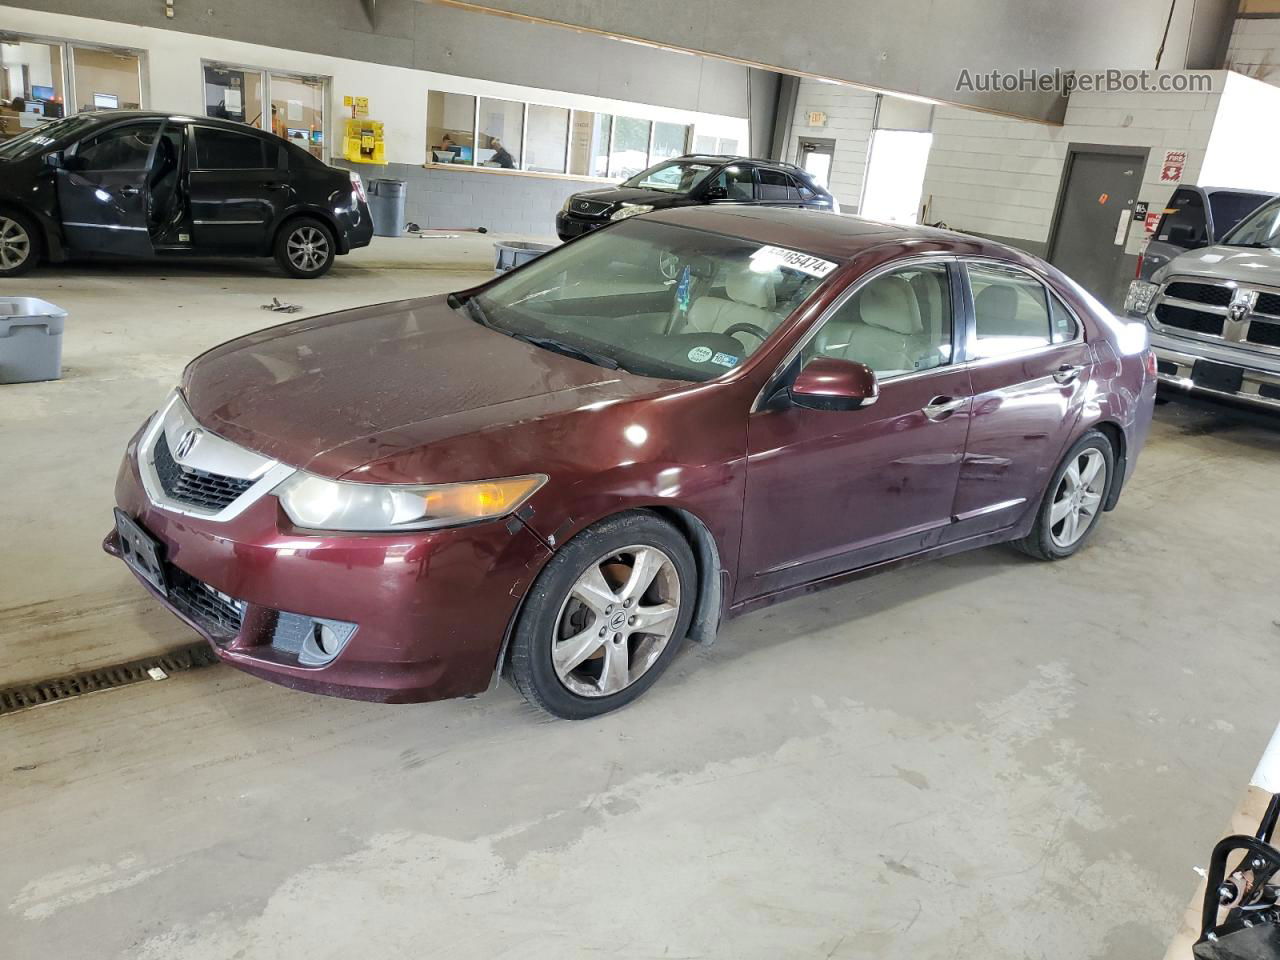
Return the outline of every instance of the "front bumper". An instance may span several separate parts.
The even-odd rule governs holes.
[[[604,226],[610,221],[606,220],[582,218],[561,211],[556,217],[556,233],[561,240],[566,241]]]
[[[1256,409],[1280,413],[1280,363],[1269,362],[1269,358],[1254,358],[1244,351],[1170,336],[1149,329],[1151,344],[1157,357],[1158,381],[1162,387],[1205,399],[1230,401]],[[1240,390],[1234,392],[1210,388],[1193,382],[1192,373],[1195,362],[1200,359],[1238,367],[1243,371]]]
[[[163,596],[139,577],[150,593],[209,642],[220,659],[252,674],[300,690],[346,698],[395,703],[443,699],[485,691],[493,679],[506,633],[527,587],[550,554],[541,541],[519,520],[510,519],[451,529],[390,534],[322,534],[294,529],[273,495],[263,496],[230,521],[186,516],[155,506],[146,494],[137,466],[135,437],[120,468],[115,491],[118,506],[160,542],[166,567],[188,592]],[[356,624],[355,634],[334,660],[321,667],[304,666],[282,638],[281,625],[288,614]],[[114,529],[104,541],[104,550],[119,557],[119,542]],[[192,589],[201,591],[208,604],[183,602]],[[222,611],[241,611],[240,620],[216,615],[220,597]]]

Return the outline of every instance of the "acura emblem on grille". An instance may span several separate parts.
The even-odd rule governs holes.
[[[201,435],[201,431],[197,429],[186,430],[179,440],[174,451],[174,457],[178,460],[183,460],[191,451]]]

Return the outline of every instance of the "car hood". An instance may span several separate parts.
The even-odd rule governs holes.
[[[1161,282],[1173,275],[1190,275],[1222,280],[1251,281],[1268,285],[1280,285],[1280,251],[1269,249],[1260,249],[1223,245],[1216,245],[1183,253],[1176,257],[1155,273],[1153,281]]]
[[[227,439],[279,461],[336,479],[373,461],[390,458],[463,435],[501,431],[596,404],[661,392],[679,384],[611,370],[548,351],[483,327],[455,311],[442,296],[370,306],[285,324],[228,342],[195,359],[184,374],[183,390],[197,421]],[[421,476],[400,478],[404,482],[431,482],[468,476]]]
[[[663,191],[628,187],[612,187],[574,193],[574,197],[615,204],[620,203],[666,205],[690,200],[688,195]]]

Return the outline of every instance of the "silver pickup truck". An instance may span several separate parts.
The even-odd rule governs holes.
[[[1139,279],[1132,282],[1124,309],[1131,316],[1144,318],[1149,325],[1151,343],[1156,354],[1159,381],[1166,392],[1182,392],[1205,399],[1230,401],[1280,413],[1280,197],[1256,209],[1217,244],[1185,252],[1158,269],[1148,281]]]

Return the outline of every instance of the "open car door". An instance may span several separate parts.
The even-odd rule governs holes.
[[[57,173],[57,192],[64,235],[71,251],[114,254],[125,256],[150,256],[153,251],[148,229],[147,206],[148,175],[161,124],[159,118],[123,122],[92,134],[64,152],[62,164]]]

